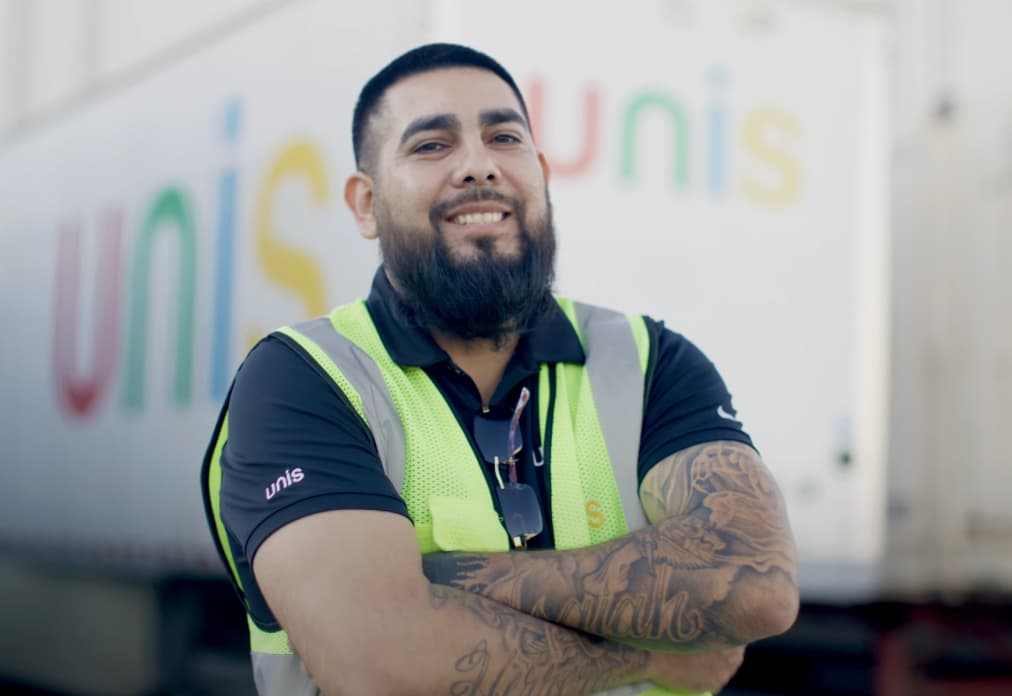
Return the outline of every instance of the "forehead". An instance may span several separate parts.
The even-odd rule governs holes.
[[[437,114],[453,114],[466,126],[476,122],[479,114],[485,111],[508,108],[523,113],[519,100],[506,82],[493,73],[483,69],[454,67],[436,70],[413,75],[398,82],[387,90],[383,98],[382,117],[387,127],[387,134],[397,137],[403,128],[415,119],[423,116]]]

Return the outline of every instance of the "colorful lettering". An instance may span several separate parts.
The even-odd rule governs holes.
[[[321,205],[327,202],[329,195],[328,180],[324,161],[315,145],[307,141],[298,141],[286,147],[274,162],[258,195],[255,219],[255,225],[258,254],[266,275],[273,282],[292,291],[301,296],[306,317],[321,315],[327,311],[324,277],[320,266],[307,254],[282,243],[275,232],[273,214],[275,198],[282,182],[289,177],[302,177],[308,184],[314,202]]]
[[[628,105],[623,119],[620,174],[623,179],[630,181],[635,179],[636,171],[637,143],[637,127],[643,113],[649,110],[659,109],[669,116],[673,131],[672,143],[673,181],[676,188],[685,189],[689,182],[689,130],[688,117],[682,104],[666,94],[658,92],[647,92],[636,97]]]
[[[708,141],[709,145],[709,186],[712,194],[721,194],[725,192],[727,187],[727,150],[726,145],[728,140],[727,127],[727,115],[725,107],[721,100],[716,100],[710,105],[709,114]],[[722,97],[728,82],[728,77],[726,71],[722,69],[716,69],[711,72],[709,81],[711,86],[718,97]]]
[[[179,242],[179,263],[176,342],[175,348],[176,362],[173,383],[173,402],[178,406],[189,404],[191,393],[193,338],[193,315],[195,291],[196,238],[193,219],[188,199],[179,188],[169,188],[162,191],[151,207],[136,242],[132,271],[128,338],[123,396],[123,405],[128,410],[137,410],[142,406],[144,395],[147,339],[149,280],[152,263],[152,249],[154,236],[161,229],[175,229]]]
[[[790,155],[770,143],[770,137],[779,133],[780,137],[797,135],[800,129],[793,117],[782,110],[771,108],[766,108],[751,113],[746,120],[743,129],[743,139],[745,147],[759,159],[763,161],[779,175],[774,183],[752,176],[745,177],[741,185],[746,194],[757,202],[773,207],[785,206],[796,198],[800,190],[801,176],[798,164]]]
[[[52,358],[56,398],[62,410],[75,417],[90,414],[111,389],[122,340],[124,359],[120,400],[125,410],[140,410],[145,399],[151,271],[155,266],[153,244],[163,228],[179,243],[178,291],[173,342],[174,371],[170,380],[171,401],[180,408],[191,402],[193,373],[197,231],[189,197],[181,186],[161,189],[139,224],[129,269],[123,269],[124,215],[121,209],[102,217],[99,233],[91,332],[81,332],[80,304],[82,232],[80,222],[66,222],[58,234]],[[706,101],[691,108],[675,95],[662,90],[638,91],[618,109],[618,175],[624,181],[635,182],[642,167],[639,158],[648,150],[670,153],[670,187],[683,192],[693,182],[716,200],[735,190],[755,205],[782,208],[799,198],[803,169],[794,147],[802,128],[789,112],[770,106],[735,113],[728,109],[731,80],[727,69],[716,65],[707,76]],[[314,207],[331,203],[327,166],[318,147],[305,139],[289,142],[271,163],[256,196],[251,225],[256,254],[267,281],[298,297],[305,317],[327,312],[326,280],[320,262],[282,237],[275,204],[281,191],[293,178],[307,187]],[[207,394],[213,402],[221,402],[232,376],[236,335],[234,301],[241,173],[235,162],[242,131],[242,101],[236,97],[225,102],[223,134],[224,158],[213,197],[217,205],[213,238],[214,267],[211,288]],[[607,151],[607,99],[598,83],[586,82],[579,93],[580,107],[572,132],[580,137],[563,157],[548,156],[555,176],[575,177],[592,175]],[[533,78],[527,88],[532,131],[539,142],[546,140],[549,83]],[[125,327],[121,333],[122,278],[125,271],[130,277]],[[599,506],[587,504],[588,522],[593,526],[603,518]],[[243,337],[248,347],[264,334],[254,326]],[[658,137],[648,147],[645,123],[661,129]],[[701,156],[691,160],[692,132],[696,132]],[[77,355],[86,339],[94,349],[84,359]],[[698,172],[689,169],[698,160]]]
[[[576,156],[568,160],[563,160],[546,154],[553,176],[578,176],[588,171],[594,163],[598,149],[601,105],[599,89],[595,86],[585,88],[583,107],[583,137]],[[529,84],[526,99],[531,120],[531,127],[541,151],[547,152],[543,125],[544,103],[544,84],[539,80],[532,80]]]
[[[219,184],[219,220],[216,254],[215,291],[214,299],[213,340],[211,355],[210,395],[214,401],[224,398],[231,379],[230,349],[232,337],[232,292],[234,280],[234,263],[235,209],[237,186],[237,172],[233,166],[223,170]],[[225,141],[230,144],[235,144],[238,138],[241,113],[240,103],[236,100],[227,105],[225,122]]]
[[[112,210],[104,216],[96,271],[91,363],[91,370],[85,375],[77,375],[78,322],[81,275],[81,225],[79,221],[67,223],[60,234],[56,272],[52,355],[55,384],[59,402],[68,415],[82,417],[90,413],[106,391],[115,370],[117,352],[120,305],[121,257],[123,230],[123,218],[121,210]]]

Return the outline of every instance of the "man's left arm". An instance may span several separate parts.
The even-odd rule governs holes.
[[[662,460],[646,474],[639,492],[650,526],[592,547],[562,551],[540,551],[483,554],[467,553],[430,554],[422,560],[429,581],[474,592],[524,612],[584,632],[654,650],[701,651],[746,644],[785,631],[794,621],[798,605],[795,547],[782,494],[769,471],[753,448],[740,442],[720,441],[691,446]]]

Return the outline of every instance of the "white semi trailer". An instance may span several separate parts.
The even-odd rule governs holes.
[[[1010,250],[998,227],[1008,224],[1008,182],[981,207],[981,192],[927,168],[923,144],[947,166],[956,154],[963,172],[1008,161],[985,151],[980,127],[995,123],[983,109],[974,128],[900,127],[892,91],[896,26],[888,14],[817,2],[587,4],[515,2],[492,22],[487,7],[464,3],[387,0],[358,7],[306,0],[289,4],[41,124],[10,133],[0,143],[0,284],[3,499],[0,509],[0,675],[77,693],[139,695],[165,686],[194,637],[220,616],[236,618],[200,505],[198,471],[212,425],[234,369],[251,343],[266,332],[366,293],[378,250],[359,238],[341,200],[342,182],[351,169],[350,116],[358,88],[386,60],[418,42],[449,39],[481,47],[511,68],[526,94],[539,143],[549,155],[560,248],[559,289],[568,295],[660,318],[698,343],[722,370],[743,420],[786,493],[800,551],[804,600],[839,605],[893,599],[914,603],[943,590],[951,597],[1012,588],[1012,524],[1007,501],[1012,482],[999,438],[1008,410],[1010,332],[989,321],[1011,298],[1001,272]],[[971,224],[973,236],[950,234]]]

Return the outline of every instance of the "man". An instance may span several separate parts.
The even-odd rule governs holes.
[[[547,186],[549,167],[534,145],[523,98],[509,74],[488,56],[464,47],[440,44],[417,48],[392,62],[363,87],[352,129],[358,170],[347,181],[345,198],[364,237],[379,240],[383,261],[367,300],[337,308],[331,316],[278,331],[252,350],[236,378],[205,463],[205,493],[211,527],[250,617],[255,674],[261,694],[489,694],[673,693],[672,689],[720,689],[738,667],[744,644],[788,629],[796,614],[795,552],[782,497],[734,414],[727,391],[711,363],[689,342],[654,322],[552,297],[555,242]]]

